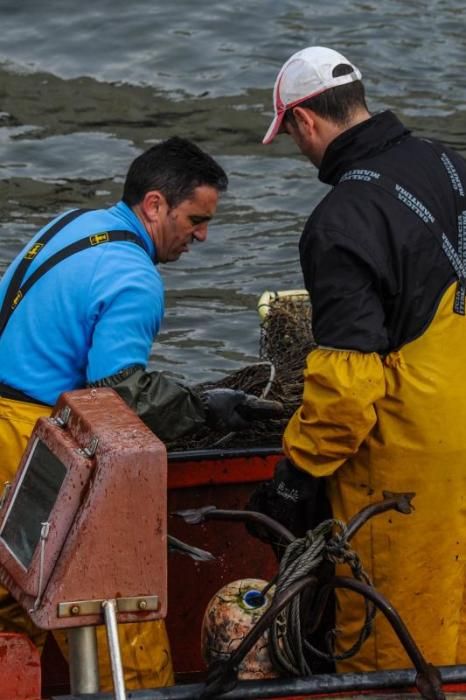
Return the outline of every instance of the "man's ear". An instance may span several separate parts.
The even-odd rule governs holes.
[[[140,205],[142,212],[148,221],[153,222],[157,222],[162,211],[168,208],[166,199],[160,191],[156,190],[147,191],[140,203]]]
[[[312,135],[315,128],[315,121],[313,113],[311,110],[299,106],[293,107],[293,114],[297,125],[299,130],[303,133],[310,135]]]

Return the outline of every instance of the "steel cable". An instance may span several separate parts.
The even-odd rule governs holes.
[[[312,674],[310,660],[312,656],[331,661],[339,661],[355,655],[371,632],[376,609],[372,602],[365,598],[365,619],[355,642],[350,648],[340,654],[333,654],[333,647],[336,631],[332,630],[327,635],[328,652],[317,649],[306,639],[303,615],[302,592],[292,600],[276,617],[269,631],[269,651],[273,664],[279,672],[288,675],[307,676]],[[320,524],[313,530],[308,531],[303,538],[298,538],[288,545],[281,560],[276,582],[274,600],[293,583],[317,570],[321,563],[326,560],[332,563],[345,563],[349,565],[354,578],[372,586],[370,579],[364,570],[357,554],[350,547],[346,538],[346,527],[340,520],[330,519]]]

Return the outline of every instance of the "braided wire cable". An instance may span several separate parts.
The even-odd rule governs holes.
[[[364,598],[365,610],[365,619],[357,638],[350,648],[336,655],[332,652],[337,630],[331,630],[327,635],[328,652],[317,649],[304,637],[302,613],[302,594],[294,597],[286,607],[277,615],[269,631],[269,651],[272,662],[278,671],[284,674],[299,676],[311,675],[312,671],[308,658],[313,656],[330,661],[339,661],[350,657],[357,653],[371,632],[376,609],[372,602]],[[313,530],[308,531],[304,537],[295,539],[286,549],[281,561],[277,578],[274,600],[292,584],[315,571],[324,560],[334,563],[346,563],[350,568],[354,578],[373,586],[355,551],[351,549],[346,537],[346,527],[342,521],[335,519],[330,519],[321,523]]]

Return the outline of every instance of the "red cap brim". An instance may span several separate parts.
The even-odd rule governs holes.
[[[282,125],[283,119],[285,114],[285,110],[276,114],[267,131],[262,141],[263,144],[269,144],[275,137],[279,132]]]

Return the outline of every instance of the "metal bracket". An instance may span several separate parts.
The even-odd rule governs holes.
[[[64,618],[71,617],[104,614],[102,608],[104,600],[82,600],[80,601],[63,602],[58,604],[58,617]],[[122,613],[135,613],[142,612],[157,611],[160,607],[159,597],[156,594],[151,596],[143,596],[123,598],[117,598],[116,601],[117,612]]]
[[[85,457],[90,458],[94,457],[96,451],[99,443],[99,437],[93,437],[87,447],[83,448],[80,447],[75,449],[76,453]]]
[[[8,481],[7,480],[4,484],[3,490],[0,497],[0,511],[2,510],[8,498],[9,493],[11,489],[12,483]]]
[[[58,414],[50,419],[52,421],[57,425],[63,428],[67,425],[71,415],[71,409],[69,406],[65,406]]]
[[[83,451],[87,457],[93,457],[97,449],[99,442],[99,438],[97,437],[93,437],[90,442],[88,446],[89,447],[83,448]]]

